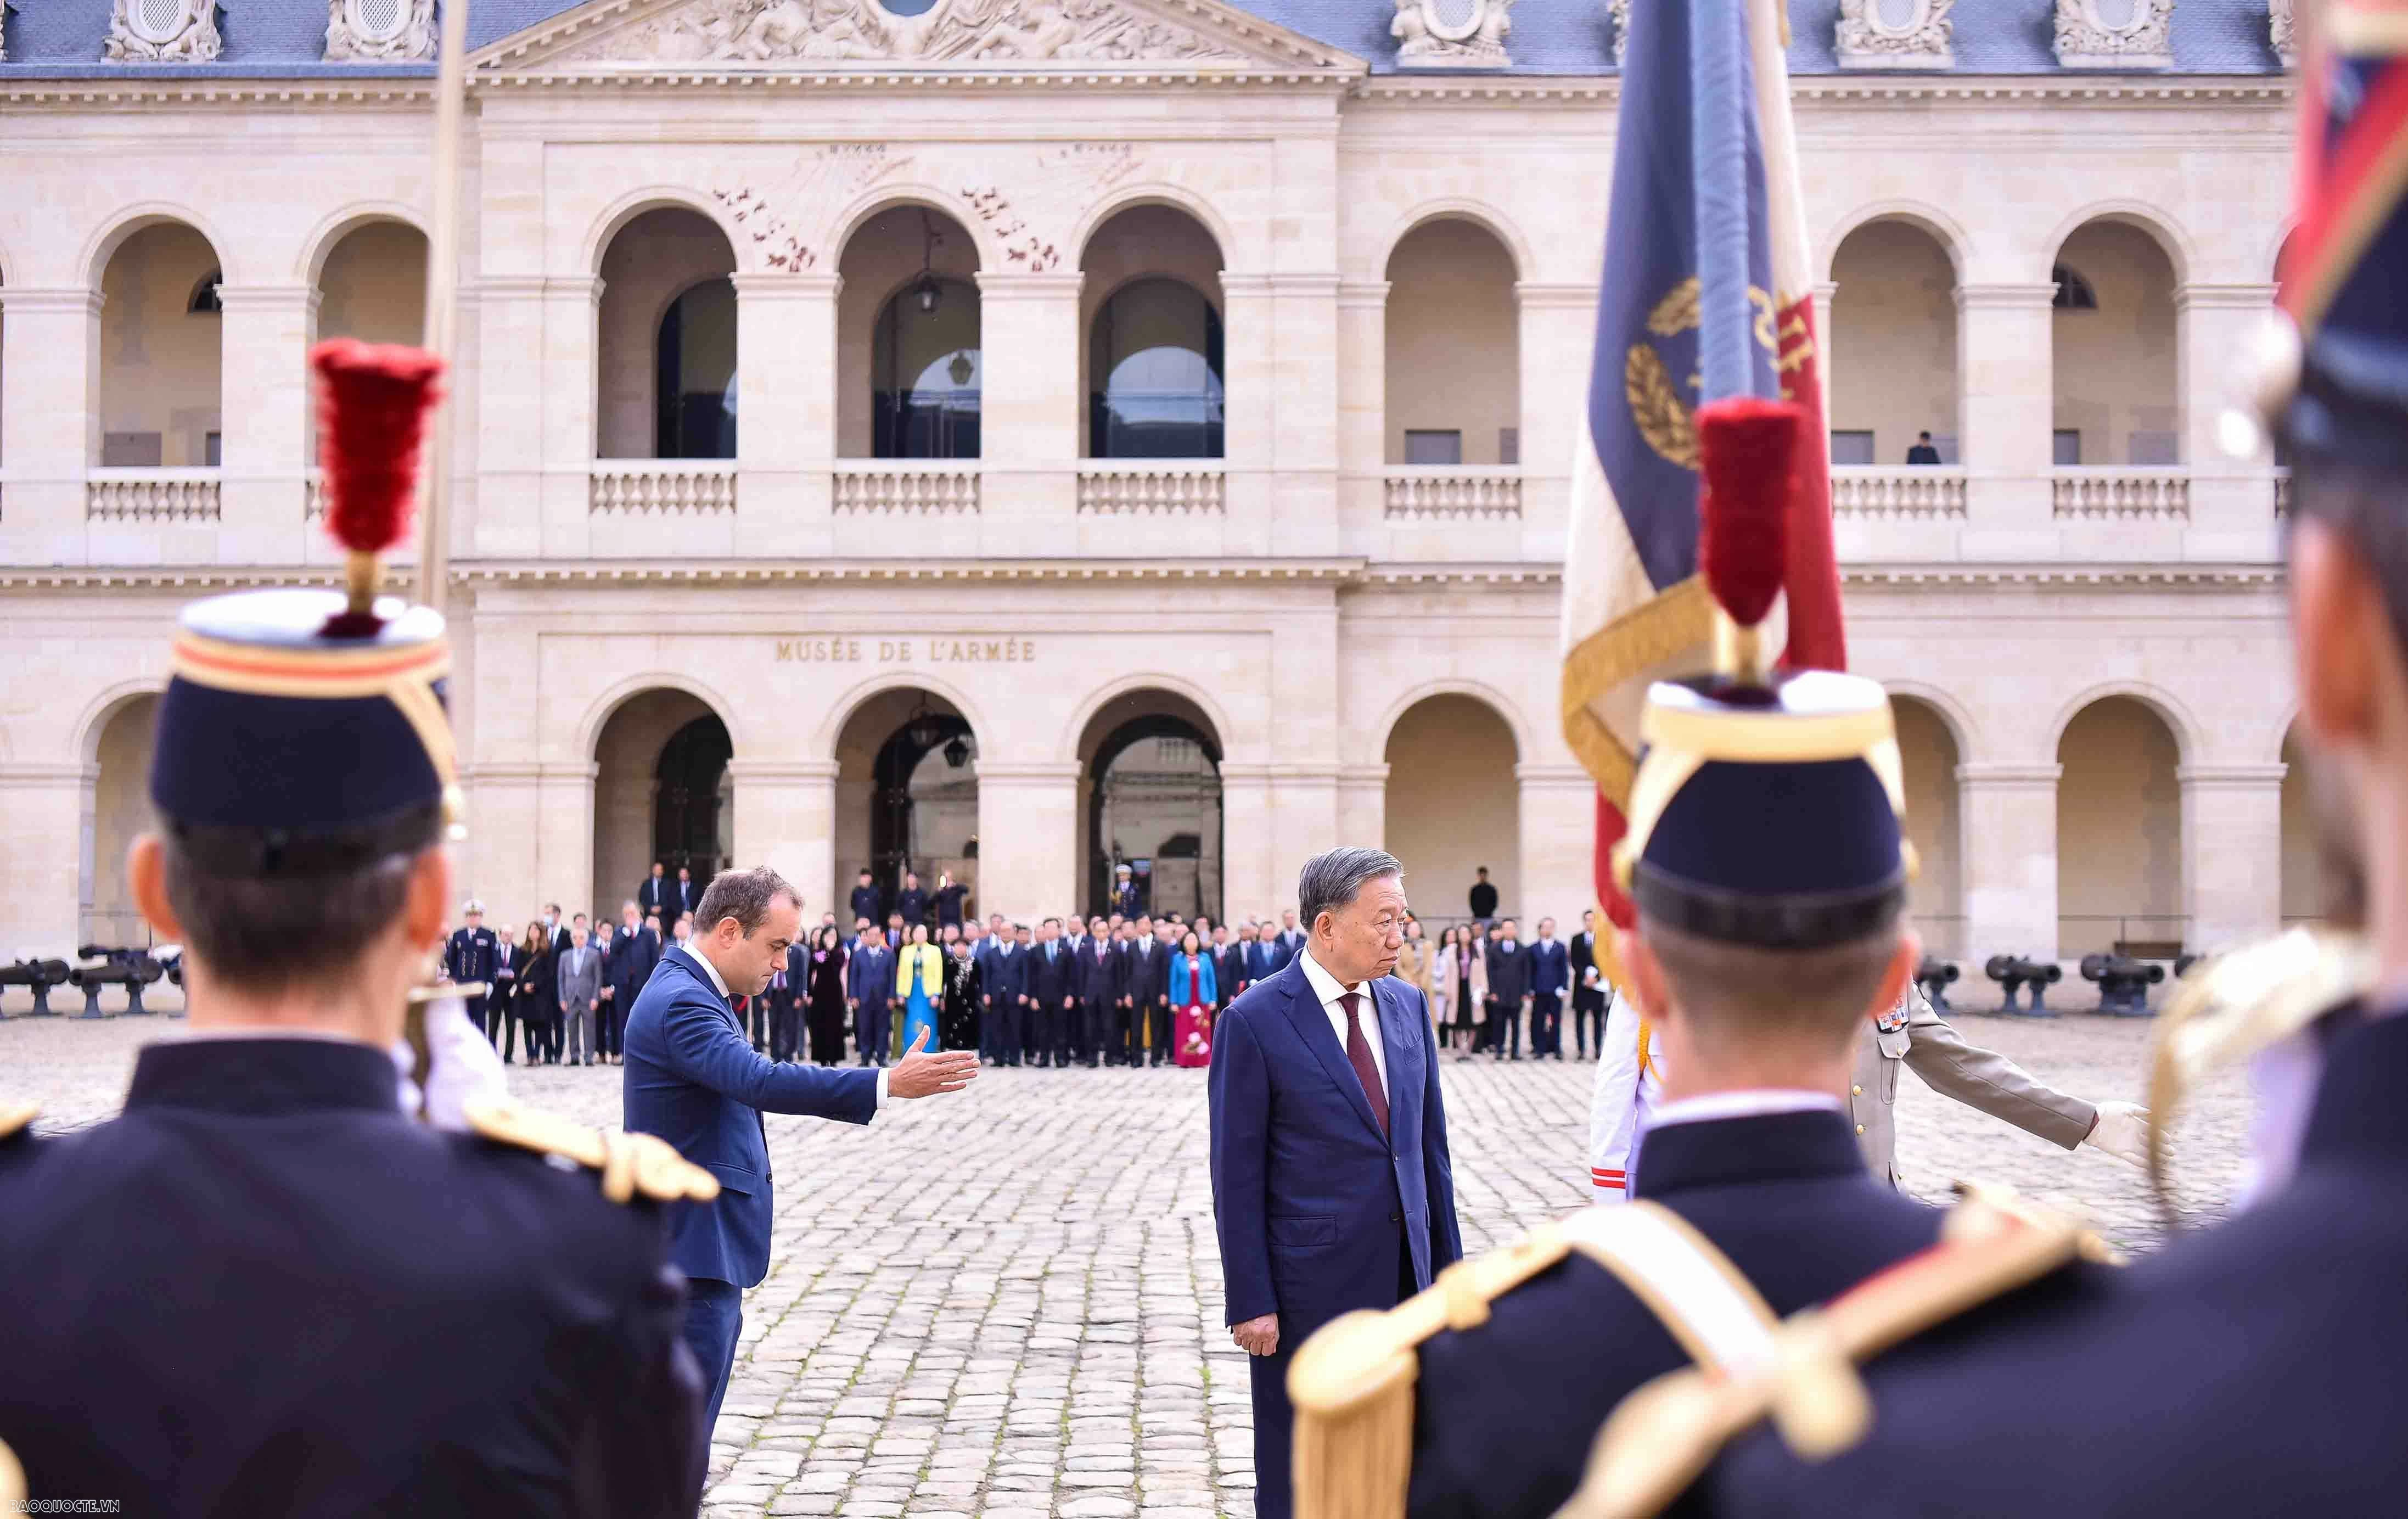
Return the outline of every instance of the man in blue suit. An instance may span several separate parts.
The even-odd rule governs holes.
[[[1354,1309],[1391,1309],[1462,1255],[1437,1068],[1426,1036],[1430,1016],[1419,991],[1388,977],[1398,960],[1407,911],[1399,861],[1377,849],[1338,848],[1305,863],[1298,896],[1309,928],[1303,949],[1285,967],[1241,996],[1218,1021],[1210,1073],[1211,1182],[1232,1337],[1251,1356],[1258,1516],[1283,1519],[1290,1513],[1288,1363],[1294,1349],[1325,1323]]]
[[[763,1111],[802,1113],[866,1125],[887,1100],[957,1091],[977,1074],[974,1055],[909,1053],[892,1070],[866,1071],[773,1062],[752,1049],[730,999],[761,995],[802,932],[800,895],[773,870],[760,869],[718,874],[703,895],[693,938],[666,953],[638,996],[624,1033],[624,1112],[627,1130],[658,1135],[720,1182],[715,1204],[678,1206],[670,1213],[670,1259],[690,1280],[684,1336],[710,1383],[703,1429],[707,1441],[725,1393],[741,1320],[741,1292],[764,1280],[769,1260],[772,1188]]]
[[[1529,948],[1529,965],[1531,986],[1530,1040],[1532,1059],[1554,1058],[1560,1061],[1560,1019],[1563,998],[1570,986],[1570,959],[1566,945],[1555,939],[1555,920],[1542,917],[1538,925],[1538,938]]]
[[[873,924],[865,926],[847,960],[846,973],[848,1008],[853,1014],[857,1054],[860,1067],[885,1067],[891,1028],[889,1010],[893,1002],[896,974],[894,951],[885,943],[882,930]]]

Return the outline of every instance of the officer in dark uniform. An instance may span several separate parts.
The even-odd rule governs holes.
[[[492,986],[499,950],[495,934],[483,924],[483,903],[471,897],[463,908],[464,925],[452,933],[445,947],[445,971],[451,982],[463,986]],[[462,1000],[471,1023],[479,1027],[498,1046],[506,1015],[506,1003],[480,991],[465,996]]]
[[[2272,349],[2266,399],[2289,447],[2294,480],[2288,579],[2301,731],[2309,755],[2331,784],[2325,843],[2339,880],[2364,881],[2364,972],[2263,974],[2262,951],[2242,951],[2192,975],[2248,990],[2242,1020],[2297,1072],[2266,1090],[2300,1093],[2261,1116],[2258,1195],[2230,1221],[2169,1244],[2107,1297],[2024,1314],[1972,1346],[1889,1358],[1873,1369],[1871,1436],[1826,1466],[1804,1466],[1773,1442],[1751,1440],[1727,1455],[1706,1488],[1719,1512],[1752,1515],[2002,1514],[2239,1516],[2393,1514],[2408,1500],[2408,1441],[2401,1439],[2401,1366],[2408,1361],[2408,847],[2396,824],[2408,764],[2408,233],[2396,164],[2408,145],[2408,121],[2397,108],[2408,74],[2395,12],[2338,4],[2319,12],[2318,49],[2300,66],[2302,212],[2286,254],[2279,306],[2292,328]],[[2329,993],[2285,1006],[2297,988],[2318,984],[2375,988],[2334,1009]]]
[[[470,1109],[471,1133],[438,1131],[404,1117],[397,1099],[408,1010],[439,945],[452,882],[444,837],[459,804],[443,693],[449,655],[439,615],[374,595],[374,556],[355,549],[353,593],[287,588],[219,597],[185,610],[160,708],[150,795],[162,825],[130,853],[131,891],[154,929],[186,947],[188,1036],[143,1048],[120,1117],[56,1138],[32,1139],[22,1111],[0,1123],[0,1436],[22,1462],[35,1499],[108,1498],[132,1514],[692,1514],[703,1469],[698,1373],[682,1341],[683,1282],[666,1266],[662,1201],[714,1197],[716,1184],[661,1143],[491,1104]],[[429,357],[341,341],[318,351],[333,488],[357,476],[346,385],[436,372]],[[399,433],[384,466],[407,495],[419,432],[380,408],[378,425]]]
[[[1111,900],[1111,910],[1125,919],[1133,920],[1144,910],[1143,895],[1135,883],[1132,867],[1126,864],[1115,867],[1116,882]]]
[[[1298,1518],[1546,1519],[1576,1493],[1599,1430],[1618,1403],[1650,1380],[1695,1364],[1725,1378],[1785,1360],[1781,1316],[1827,1302],[1937,1243],[1944,1216],[1869,1175],[1841,1096],[1869,1018],[1894,1004],[1919,960],[1919,945],[1902,921],[1908,875],[1899,751],[1888,699],[1874,681],[1820,671],[1781,678],[1743,656],[1759,639],[1723,614],[1731,661],[1711,677],[1657,684],[1648,694],[1627,836],[1612,856],[1617,882],[1635,901],[1639,921],[1621,955],[1665,1053],[1666,1087],[1625,1207],[1595,1208],[1447,1272],[1430,1290],[1384,1313],[1350,1314],[1305,1343],[1293,1369]],[[1393,1455],[1412,1469],[1365,1473],[1384,1424]],[[2071,1230],[2048,1266],[2071,1258]]]
[[[873,924],[881,923],[884,916],[883,894],[873,882],[873,875],[869,869],[864,868],[858,874],[856,885],[852,889],[849,902],[854,920],[866,920]]]

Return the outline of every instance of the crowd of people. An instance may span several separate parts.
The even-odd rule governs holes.
[[[762,996],[738,998],[737,1011],[755,1050],[777,1061],[885,1067],[924,1037],[930,1049],[972,1050],[993,1066],[1042,1068],[1209,1066],[1215,1020],[1247,988],[1285,967],[1306,942],[1296,910],[1219,924],[1208,914],[1152,913],[1123,873],[1110,913],[1048,915],[1033,923],[968,911],[968,890],[944,877],[929,891],[912,872],[891,893],[864,869],[848,897],[849,925],[832,910],[809,927]],[[615,915],[564,912],[554,902],[524,926],[486,927],[483,903],[470,899],[444,956],[450,980],[487,990],[466,999],[469,1013],[508,1064],[620,1064],[624,1020],[666,948],[688,941],[701,891],[687,870],[658,866]],[[1586,1060],[1600,1049],[1611,988],[1598,966],[1593,910],[1568,940],[1543,917],[1530,939],[1475,887],[1472,902],[1489,914],[1430,933],[1412,920],[1395,976],[1423,991],[1440,1049],[1506,1060],[1531,1059],[1564,1059],[1563,1016],[1571,1013],[1576,1055]]]

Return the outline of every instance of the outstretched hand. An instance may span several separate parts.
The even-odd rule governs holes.
[[[913,1098],[960,1090],[978,1075],[978,1056],[972,1052],[926,1053],[930,1031],[923,1027],[907,1052],[888,1076],[887,1091],[890,1097]]]

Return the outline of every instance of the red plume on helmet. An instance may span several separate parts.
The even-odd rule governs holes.
[[[318,410],[330,534],[347,552],[348,609],[330,621],[324,632],[332,636],[372,637],[383,624],[372,612],[380,556],[396,547],[408,529],[427,416],[440,395],[444,361],[425,350],[403,345],[376,345],[338,337],[315,346],[308,358],[318,380]]]
[[[1699,564],[1711,595],[1738,631],[1727,659],[1718,640],[1718,668],[1723,675],[1762,682],[1779,651],[1763,648],[1754,631],[1770,612],[1785,583],[1788,519],[1797,492],[1797,464],[1806,412],[1795,403],[1742,394],[1701,405],[1696,412],[1701,477]]]

